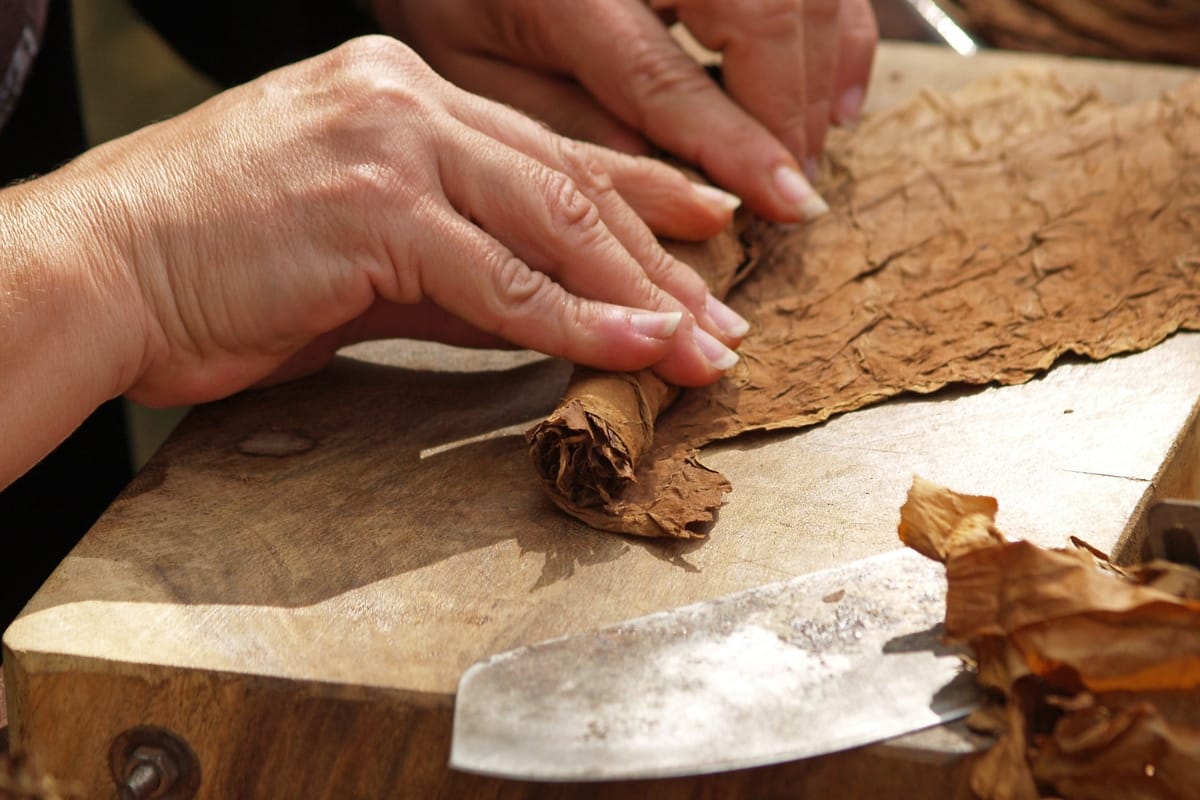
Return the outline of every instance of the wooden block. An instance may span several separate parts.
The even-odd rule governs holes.
[[[804,762],[701,778],[584,786],[523,784],[452,773],[445,767],[455,687],[466,666],[495,652],[752,587],[894,548],[899,508],[914,472],[961,491],[996,495],[1005,532],[1055,546],[1074,533],[1103,549],[1133,552],[1141,513],[1160,487],[1195,488],[1200,334],[1185,334],[1147,352],[1096,364],[1070,363],[1025,386],[965,391],[886,403],[797,434],[750,437],[709,449],[705,457],[730,477],[736,489],[707,542],[642,541],[592,531],[559,514],[539,492],[519,433],[553,406],[567,379],[567,365],[525,354],[473,353],[396,341],[352,348],[325,373],[295,384],[243,395],[195,410],[68,558],[4,637],[12,741],[60,777],[79,780],[90,798],[116,794],[107,759],[114,739],[136,726],[157,725],[184,740],[199,762],[199,798],[510,797],[892,796],[898,774],[914,796],[949,796],[960,789],[966,757],[921,745],[934,765],[918,765],[902,748],[875,747]],[[879,53],[871,104],[885,106],[921,86],[948,88],[1016,64],[1059,64],[1065,80],[1094,84],[1118,100],[1150,95],[1189,76],[1182,70],[990,54],[969,61],[930,47],[887,44]]]

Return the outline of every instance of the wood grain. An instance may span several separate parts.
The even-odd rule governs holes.
[[[705,453],[738,487],[706,542],[645,542],[592,531],[562,516],[540,493],[519,434],[556,404],[568,375],[567,365],[525,354],[475,353],[395,342],[350,348],[327,372],[302,382],[239,396],[195,410],[43,588],[4,638],[12,740],[55,774],[83,782],[89,798],[116,796],[106,761],[110,741],[132,725],[159,724],[186,739],[202,765],[201,797],[414,798],[892,796],[900,784],[917,796],[952,797],[966,762],[949,746],[874,747],[826,758],[705,778],[581,786],[520,784],[451,773],[445,766],[455,686],[466,666],[494,652],[759,585],[894,548],[898,511],[914,472],[960,491],[997,495],[1005,532],[1055,546],[1074,533],[1105,549],[1134,550],[1141,511],[1162,486],[1188,486],[1182,463],[1195,461],[1200,335],[1178,335],[1146,353],[1094,364],[1070,363],[1025,386],[955,392],[894,402],[840,417],[802,433],[737,439]],[[890,105],[923,85],[946,89],[1014,64],[1059,63],[1065,80],[1093,83],[1118,101],[1149,95],[1190,75],[1180,70],[992,55],[965,62],[934,48],[887,44],[877,60],[871,104]]]

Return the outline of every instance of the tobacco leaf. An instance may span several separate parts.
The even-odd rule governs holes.
[[[997,503],[995,498],[932,491],[934,485],[918,477],[914,481],[914,488],[901,510],[899,537],[904,544],[931,559],[944,562],[952,556],[992,546],[1000,535],[994,524]],[[937,532],[935,537],[927,534],[931,531]]]
[[[1012,142],[1006,141],[942,164],[920,163],[857,175],[834,194],[831,213],[804,227],[758,226],[752,230],[762,251],[754,270],[728,299],[755,326],[741,347],[741,361],[725,379],[709,388],[686,391],[656,424],[654,440],[639,462],[632,482],[649,506],[623,496],[622,514],[669,518],[653,481],[696,459],[699,446],[749,431],[803,427],[905,392],[928,393],[950,384],[1021,383],[1044,371],[1066,352],[1097,359],[1153,346],[1180,328],[1200,329],[1200,81],[1195,81],[1153,102],[1088,114]],[[667,533],[686,528],[695,511],[661,526]]]
[[[1129,569],[1115,567],[1088,546],[1047,550],[1022,541],[1008,542],[994,527],[995,504],[986,498],[962,495],[916,478],[901,513],[901,539],[947,566],[946,633],[948,640],[971,645],[979,682],[998,692],[1005,704],[978,717],[1001,738],[976,765],[971,778],[972,790],[981,798],[1160,798],[1170,800],[1200,797],[1200,603],[1192,597],[1200,573],[1187,567],[1152,562]],[[990,532],[969,548],[956,548],[964,528],[977,526],[982,515]]]
[[[546,494],[564,511],[599,529],[650,536],[698,537],[731,487],[724,477],[699,463],[696,452],[680,452],[663,461],[643,460],[655,436],[655,420],[679,395],[647,370],[630,375],[596,372],[581,368],[576,371],[557,410],[527,433],[531,458]],[[855,131],[833,130],[830,135],[820,181],[823,192],[837,203],[855,181],[877,174],[897,174],[915,163],[934,165],[950,157],[970,155],[984,147],[1106,110],[1108,106],[1093,92],[1064,87],[1048,70],[1014,70],[975,82],[950,95],[923,91],[909,102],[866,118]],[[740,214],[730,229],[705,243],[665,242],[668,250],[703,274],[715,296],[722,297],[767,259],[767,250],[786,232]],[[775,259],[774,269],[790,269],[788,263]],[[668,450],[677,440],[659,440]],[[646,474],[637,479],[639,465]]]
[[[576,367],[561,402],[549,416],[525,433],[531,459],[545,493],[563,510],[595,528],[650,537],[667,536],[690,538],[713,519],[713,513],[731,487],[727,479],[689,455],[650,473],[653,497],[639,491],[635,471],[654,439],[656,418],[679,396],[679,389],[664,382],[647,369],[634,373],[611,373]],[[716,296],[723,297],[742,278],[756,251],[740,239],[748,220],[743,214],[726,231],[704,242],[664,242],[669,252],[698,271]]]
[[[527,435],[543,487],[561,508],[598,528],[648,536],[699,536],[713,516],[730,484],[698,461],[701,445],[750,431],[804,427],[904,392],[930,393],[951,383],[1021,383],[1044,371],[1066,352],[1099,359],[1152,346],[1180,328],[1200,328],[1200,82],[1194,82],[1153,102],[1114,110],[1090,93],[1068,90],[1046,73],[1018,72],[969,87],[951,97],[926,93],[831,139],[822,187],[833,210],[808,226],[778,226],[740,217],[741,227],[681,256],[707,273],[717,295],[737,284],[726,300],[753,323],[734,371],[715,386],[683,392],[663,416],[675,395],[648,372],[637,375],[638,390],[630,394],[624,377],[591,383],[598,391],[569,391],[564,406]]]
[[[1010,70],[980,79],[948,94],[923,89],[907,102],[867,116],[854,129],[834,128],[829,133],[817,183],[828,200],[841,193],[848,182],[886,171],[904,171],[919,163],[929,170],[954,159],[970,156],[983,148],[1013,141],[1050,128],[1111,110],[1114,106],[1092,90],[1069,87],[1061,83],[1050,68]]]

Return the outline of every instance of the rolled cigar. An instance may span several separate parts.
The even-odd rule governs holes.
[[[575,370],[561,402],[550,416],[526,433],[533,465],[549,497],[559,508],[594,527],[617,530],[612,524],[620,518],[612,513],[612,506],[630,483],[635,481],[635,471],[641,457],[653,441],[655,419],[675,400],[679,389],[667,384],[648,370],[631,373],[600,372],[580,367]],[[651,529],[642,535],[658,535]]]
[[[653,442],[655,421],[678,397],[679,389],[664,382],[649,370],[617,374],[577,366],[559,405],[549,416],[526,433],[532,463],[549,498],[563,511],[596,528],[653,537],[680,534],[662,529],[649,514],[632,521],[623,518],[615,506],[630,484],[636,482],[636,471],[641,458]],[[748,271],[754,260],[749,248],[743,244],[740,234],[750,223],[748,216],[739,215],[727,229],[703,243],[663,242],[670,253],[699,271],[715,296],[723,298]]]

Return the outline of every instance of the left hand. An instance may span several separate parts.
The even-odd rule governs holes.
[[[799,221],[818,214],[824,206],[797,169],[821,152],[828,124],[853,122],[862,104],[878,34],[869,0],[634,0],[581,0],[569,4],[530,0],[438,0],[372,0],[383,30],[406,41],[445,77],[466,89],[514,105],[566,134],[630,152],[647,153],[648,141],[703,169],[712,180],[742,197],[753,210],[776,221]],[[676,17],[703,45],[723,54],[724,92],[674,40],[664,23]]]

